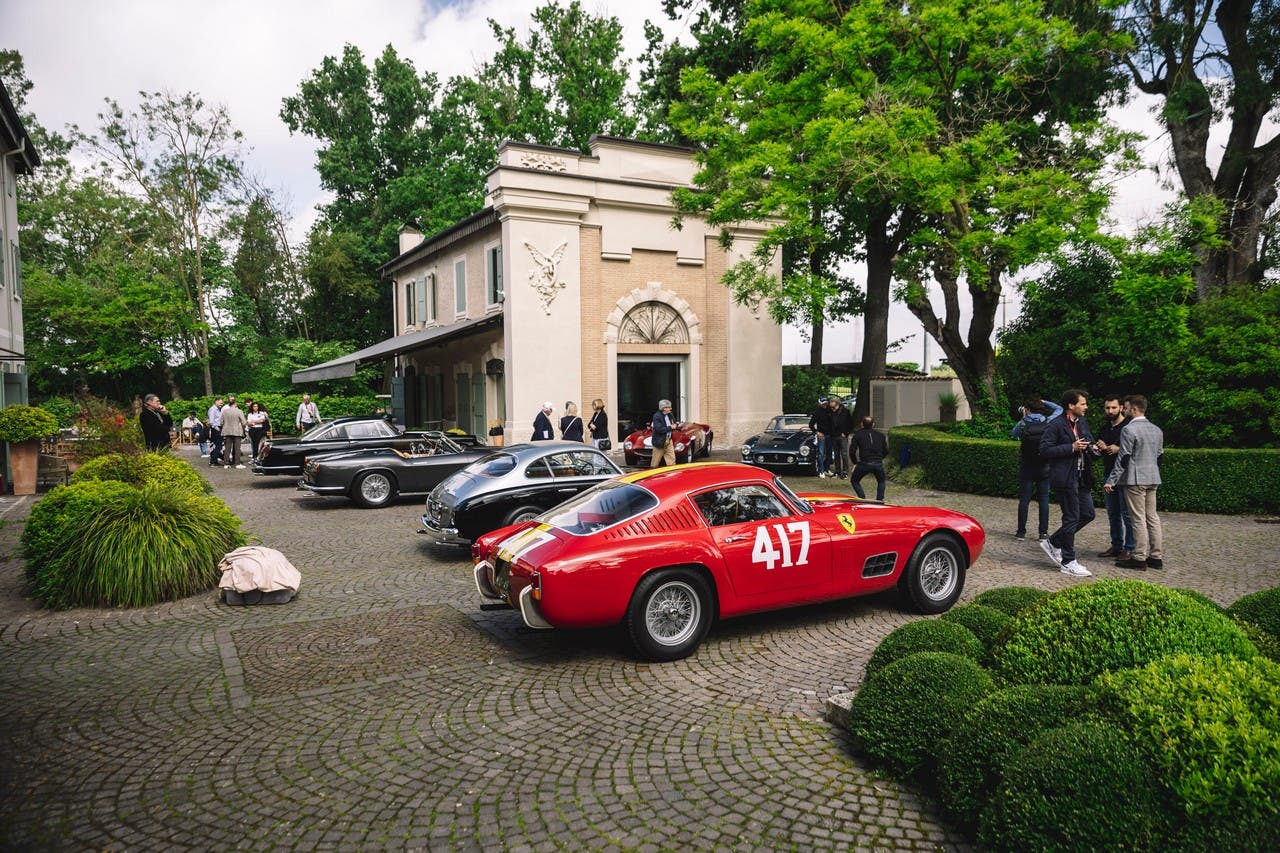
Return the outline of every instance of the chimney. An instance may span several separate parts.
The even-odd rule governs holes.
[[[401,228],[399,234],[399,253],[403,254],[422,243],[424,238],[424,235],[414,222],[406,222]]]

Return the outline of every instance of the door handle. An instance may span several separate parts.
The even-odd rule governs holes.
[[[725,543],[729,543],[746,540],[752,537],[744,535],[727,536],[724,540]]]
[[[571,488],[561,488],[556,491],[561,494],[575,494],[577,491],[577,489]]]

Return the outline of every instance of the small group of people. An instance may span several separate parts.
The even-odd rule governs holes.
[[[1163,568],[1162,526],[1155,503],[1163,451],[1163,432],[1146,418],[1147,402],[1145,396],[1109,394],[1104,397],[1105,425],[1095,439],[1084,416],[1088,408],[1088,395],[1077,388],[1064,392],[1060,406],[1047,400],[1029,400],[1020,410],[1021,418],[1013,429],[1013,436],[1020,439],[1019,502],[1015,538],[1026,539],[1029,505],[1034,494],[1039,493],[1039,543],[1045,552],[1065,574],[1086,578],[1092,574],[1077,558],[1075,535],[1095,518],[1092,494],[1094,459],[1104,459],[1104,496],[1110,529],[1110,547],[1097,556],[1114,558],[1116,567],[1141,570]],[[1049,496],[1051,487],[1061,507],[1060,527],[1049,534]]]
[[[602,399],[596,398],[591,402],[593,413],[589,420],[584,424],[575,402],[569,400],[565,403],[564,412],[559,421],[560,436],[563,440],[589,443],[601,449],[609,449],[608,426],[608,419]],[[541,441],[552,440],[556,437],[551,420],[555,405],[550,401],[546,401],[534,419],[533,432],[530,441]]]
[[[198,443],[201,458],[208,458],[210,467],[246,468],[242,456],[242,444],[245,438],[249,439],[252,460],[257,458],[262,442],[271,432],[272,425],[269,414],[260,402],[248,399],[244,409],[239,408],[235,395],[218,397],[209,408],[203,421],[191,413],[180,423],[184,436]],[[157,394],[146,394],[138,417],[147,449],[155,451],[170,447],[173,421]],[[319,411],[309,394],[304,394],[295,414],[295,426],[301,434],[321,422]]]
[[[817,409],[811,414],[809,427],[815,436],[815,471],[819,478],[849,478],[855,493],[859,498],[867,498],[860,482],[868,475],[874,476],[877,484],[877,501],[885,500],[886,484],[884,461],[889,451],[887,438],[884,433],[875,429],[873,417],[864,416],[857,431],[853,431],[854,423],[853,414],[838,397],[819,397]]]

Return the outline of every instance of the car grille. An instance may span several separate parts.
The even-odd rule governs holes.
[[[754,454],[755,461],[760,464],[786,465],[791,464],[795,464],[796,457],[794,453],[765,452]]]

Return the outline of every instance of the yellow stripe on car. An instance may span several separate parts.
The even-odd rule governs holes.
[[[657,468],[649,468],[623,475],[620,480],[627,483],[635,483],[648,477],[667,472],[688,470],[698,468],[723,466],[733,463],[719,462],[701,462],[699,463],[689,463],[673,466],[665,466]]]

